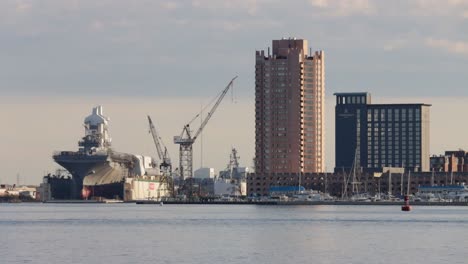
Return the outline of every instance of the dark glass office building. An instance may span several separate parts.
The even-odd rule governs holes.
[[[404,167],[413,171],[429,171],[429,140],[430,104],[371,104],[371,95],[367,93],[335,93],[336,98],[335,117],[335,171],[349,171],[355,163],[356,168],[361,168],[365,171],[378,171],[385,167]]]

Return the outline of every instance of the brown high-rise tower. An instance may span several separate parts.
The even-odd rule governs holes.
[[[257,175],[276,173],[311,173],[324,171],[324,85],[325,79],[324,58],[324,51],[319,51],[312,54],[308,52],[308,40],[296,39],[289,39],[273,40],[273,46],[272,53],[263,51],[256,51],[256,91],[256,138],[255,167]]]

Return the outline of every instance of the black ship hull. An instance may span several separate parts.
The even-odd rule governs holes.
[[[84,186],[82,192],[82,197],[87,199],[90,198],[96,197],[108,199],[113,199],[122,200],[124,197],[124,183],[122,182],[116,182],[118,183],[114,183],[98,185]]]
[[[111,152],[107,153],[89,155],[78,152],[68,152],[64,151],[53,156],[54,160],[63,167],[69,171],[72,176],[71,199],[88,199],[94,197],[99,197],[111,199],[123,199],[123,184],[134,164],[134,156],[128,154]]]

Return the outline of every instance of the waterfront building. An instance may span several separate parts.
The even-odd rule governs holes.
[[[372,171],[377,171],[385,167],[404,167],[413,171],[429,171],[429,141],[430,105],[421,103],[415,104],[372,104],[370,93],[335,93],[336,98],[335,117],[335,171],[349,171],[354,166],[363,170]]]
[[[356,175],[357,181],[353,184],[350,177],[350,172],[339,171],[332,173],[309,173],[301,174],[301,187],[307,190],[313,190],[328,193],[333,196],[338,197],[349,197],[353,194],[353,190],[357,190],[361,193],[367,193],[373,196],[379,193],[384,194],[391,194],[397,196],[401,196],[407,194],[408,180],[410,181],[409,190],[409,194],[417,194],[419,186],[447,186],[462,185],[468,182],[468,172],[457,172],[449,173],[431,172],[391,173],[385,172],[376,177],[376,173],[369,171],[364,171]],[[283,187],[288,190],[288,186],[298,188],[298,179],[296,174],[286,173],[269,175],[268,177],[251,173],[247,178],[248,196],[255,195],[260,195],[267,196],[278,187]],[[272,184],[270,188],[263,192],[255,191],[257,186],[261,186],[264,182]],[[346,178],[350,179],[345,182]]]
[[[430,157],[430,161],[431,171],[440,172],[468,172],[468,152],[461,149],[456,151],[445,151],[444,155]]]
[[[307,173],[322,172],[324,168],[324,96],[325,74],[324,62],[325,56],[323,51],[310,52],[307,40],[291,38],[272,41],[272,51],[256,51],[255,80],[255,95],[256,101],[255,106],[256,122],[255,171],[256,175],[268,175],[278,173]],[[261,187],[256,187],[253,191],[263,192],[269,188],[270,183],[262,182]]]

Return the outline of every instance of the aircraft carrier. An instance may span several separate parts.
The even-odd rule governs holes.
[[[157,179],[161,179],[159,169],[157,169],[154,159],[150,157],[117,152],[111,148],[111,140],[108,130],[108,126],[109,118],[104,116],[102,110],[102,106],[98,106],[92,109],[92,114],[84,119],[85,135],[78,143],[79,148],[78,151],[61,151],[54,153],[53,157],[54,161],[69,171],[72,176],[70,197],[73,199],[86,199],[95,197],[124,200],[127,196],[130,199],[145,199],[151,197],[156,197],[156,194],[151,194],[151,190],[157,191],[158,197],[165,195],[165,191],[161,192],[160,187],[162,188],[164,184]],[[140,192],[134,193],[132,186],[140,185],[140,189],[145,189],[145,195]],[[155,189],[155,182],[158,182],[157,187]]]

